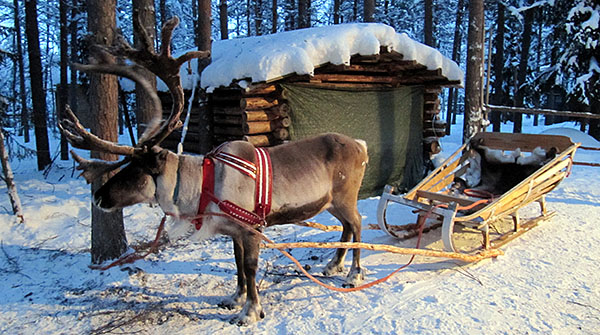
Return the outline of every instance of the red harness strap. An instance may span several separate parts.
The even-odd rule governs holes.
[[[212,202],[216,203],[221,211],[241,221],[253,226],[260,226],[265,224],[265,219],[271,208],[272,190],[272,168],[269,154],[267,150],[262,148],[255,149],[257,165],[251,162],[237,156],[227,153],[221,152],[221,146],[214,151],[206,155],[203,161],[203,177],[201,194],[197,217],[191,221],[196,227],[197,231],[201,228],[203,215],[208,205]],[[253,213],[227,200],[220,200],[214,194],[214,168],[215,164],[214,160],[217,160],[229,166],[233,167],[250,178],[256,180],[255,195],[255,208]]]

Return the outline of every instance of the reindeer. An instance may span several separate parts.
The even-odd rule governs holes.
[[[134,28],[142,32],[144,47],[138,50],[132,48],[121,38],[117,40],[117,45],[110,48],[97,47],[97,63],[85,65],[77,64],[78,69],[94,73],[109,73],[130,78],[145,87],[153,99],[156,113],[160,115],[162,108],[156,93],[139,74],[142,67],[151,71],[165,82],[173,98],[173,107],[167,121],[153,123],[146,131],[136,146],[121,145],[103,140],[85,130],[73,113],[67,107],[66,118],[59,123],[63,133],[74,147],[111,153],[125,156],[120,162],[109,162],[84,159],[72,152],[82,176],[89,183],[105,173],[122,168],[92,195],[94,204],[103,210],[110,211],[139,203],[156,201],[165,213],[198,224],[199,203],[203,192],[209,192],[202,186],[207,157],[173,153],[158,146],[171,132],[181,126],[179,118],[184,106],[179,67],[186,61],[195,57],[205,58],[209,56],[207,52],[192,52],[175,59],[171,56],[169,48],[171,35],[178,22],[176,17],[166,23],[162,32],[162,47],[159,55],[152,50],[151,43],[139,22],[134,22]],[[272,182],[271,209],[263,218],[266,226],[299,222],[327,210],[343,224],[342,242],[361,241],[361,217],[357,209],[358,192],[368,159],[366,143],[340,134],[329,133],[265,149],[271,160]],[[255,204],[255,181],[236,169],[218,160],[213,160],[215,200],[205,206],[199,233],[204,236],[223,234],[232,238],[237,270],[237,287],[235,293],[219,305],[231,309],[243,306],[242,310],[232,321],[242,325],[264,318],[255,280],[258,264],[260,237],[256,229],[245,229],[236,219],[223,214],[220,200],[226,200],[249,212]],[[254,146],[245,141],[233,141],[220,146],[219,152],[239,157],[253,164],[258,164]],[[364,278],[364,269],[360,265],[360,249],[354,249],[352,265],[346,281],[347,285],[358,285]],[[328,276],[344,271],[345,249],[338,249],[323,271]],[[115,62],[113,56],[127,58],[134,63]]]

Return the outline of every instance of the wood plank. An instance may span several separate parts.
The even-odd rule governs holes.
[[[437,201],[445,203],[449,203],[454,202],[462,206],[467,206],[471,205],[481,199],[474,200],[457,196],[446,194],[431,192],[422,190],[418,190],[416,193],[417,198],[423,198]]]
[[[516,232],[503,235],[495,240],[491,241],[491,247],[492,249],[501,247],[535,227],[541,222],[548,220],[552,218],[556,215],[556,212],[551,212],[546,215],[537,217],[532,219],[528,220],[522,224],[520,229]]]
[[[359,242],[329,242],[325,243],[321,242],[295,242],[291,243],[262,243],[261,248],[289,249],[292,248],[335,248],[358,249],[363,249],[377,251],[383,251],[401,254],[412,255],[417,255],[431,257],[439,257],[460,260],[464,262],[476,262],[486,258],[495,257],[503,254],[502,250],[496,249],[483,250],[475,254],[466,254],[455,252],[449,252],[427,249],[404,248],[387,245],[371,244]]]
[[[231,115],[236,115],[241,117],[241,116],[244,111],[239,105],[233,106],[220,106],[216,105],[212,107],[212,111],[214,114]]]
[[[483,145],[491,149],[508,150],[514,150],[519,147],[521,151],[526,151],[531,152],[537,147],[541,147],[547,150],[553,147],[557,147],[560,153],[573,145],[569,137],[564,136],[552,135],[528,134],[500,133],[494,132],[483,132],[477,134],[474,139],[483,139]]]
[[[450,170],[454,170],[456,167],[467,159],[467,155],[462,155],[463,149],[464,151],[467,145],[468,144],[464,144],[449,157],[445,161],[414,187],[403,197],[410,200],[414,199],[417,190],[422,189],[426,190],[433,185],[438,181],[451,172]]]
[[[347,74],[315,74],[312,79],[324,82],[339,82],[362,83],[386,83],[391,84],[396,82],[396,78],[388,76],[383,76]]]
[[[251,143],[255,146],[260,147],[271,146],[276,145],[281,143],[281,140],[277,139],[271,134],[262,134],[258,135],[245,135],[242,139]]]
[[[242,128],[243,127],[235,127],[223,125],[215,125],[213,129],[214,133],[218,135],[238,136],[240,137],[246,134],[244,132]]]
[[[485,105],[484,107],[489,110],[497,111],[501,112],[505,112],[529,114],[552,115],[591,119],[600,119],[600,114],[596,114],[585,112],[561,111],[549,109],[537,108],[525,108],[513,107],[490,105]]]
[[[216,124],[223,124],[238,125],[242,125],[244,122],[241,116],[235,115],[230,115],[214,114],[213,119]]]
[[[258,84],[260,85],[251,86],[247,91],[243,92],[244,97],[245,96],[262,96],[266,95],[275,94],[281,90],[280,86],[276,84]]]
[[[254,97],[246,97],[243,99],[241,104],[244,109],[249,110],[262,110],[273,107],[279,105],[278,99],[270,99],[263,96],[258,96]]]

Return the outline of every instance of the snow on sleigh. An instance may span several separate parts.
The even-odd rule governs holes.
[[[432,229],[441,226],[442,243],[444,251],[454,253],[470,253],[476,250],[491,250],[495,249],[534,227],[541,221],[552,217],[554,213],[549,213],[546,208],[545,195],[556,187],[568,174],[571,168],[574,154],[579,144],[574,144],[568,137],[555,135],[512,134],[507,133],[478,133],[471,141],[461,147],[442,164],[411,190],[405,194],[395,194],[393,186],[386,186],[378,204],[377,216],[379,227],[391,236],[400,237],[397,232],[407,228],[387,224],[386,213],[391,202],[412,207],[417,215],[417,225],[427,222]],[[522,220],[519,215],[519,210],[533,202],[539,202],[541,214],[527,220]],[[502,221],[505,229],[496,229]]]

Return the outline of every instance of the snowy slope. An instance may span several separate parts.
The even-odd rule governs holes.
[[[53,168],[47,179],[37,172],[33,160],[13,163],[27,222],[19,226],[10,214],[5,185],[0,182],[0,334],[90,334],[113,333],[174,334],[532,334],[597,334],[600,327],[600,283],[597,261],[600,257],[600,191],[597,168],[575,167],[570,177],[548,196],[549,209],[558,212],[555,217],[504,247],[505,255],[470,266],[450,261],[417,257],[414,264],[385,283],[357,293],[335,293],[319,287],[300,275],[290,262],[276,251],[269,250],[262,252],[258,277],[266,319],[248,327],[231,326],[228,321],[235,312],[218,308],[216,304],[235,289],[235,271],[231,242],[222,236],[203,243],[179,242],[133,265],[101,272],[88,269],[90,228],[89,188],[82,179],[72,177],[71,162],[63,162]],[[125,223],[130,244],[151,239],[161,215],[160,209],[139,205],[125,210]],[[367,281],[380,278],[406,262],[407,256],[364,251],[362,264],[368,271]],[[294,226],[269,228],[266,235],[278,242],[297,241],[336,241],[340,233],[327,233]],[[334,251],[297,249],[291,253],[318,275]],[[363,241],[413,247],[416,239],[398,242],[376,230],[364,230]],[[364,226],[375,222],[377,198],[359,201]],[[453,127],[453,135],[443,141],[444,153],[452,153],[458,145],[460,129]],[[392,208],[390,220],[405,223],[408,219],[401,210]],[[426,245],[439,239],[439,229],[424,235]],[[315,220],[325,224],[336,224],[332,216],[321,214]],[[342,276],[324,280],[338,286],[343,282]],[[527,132],[537,133],[547,128],[528,125]],[[600,155],[592,153],[587,155],[600,163]],[[524,210],[524,217],[536,208]],[[573,123],[560,126],[574,128]]]

